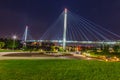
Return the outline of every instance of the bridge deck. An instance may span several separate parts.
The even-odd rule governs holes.
[[[74,43],[87,44],[119,44],[120,42],[120,41],[66,41],[66,43]],[[25,42],[52,42],[63,43],[63,41],[61,40],[28,40]]]

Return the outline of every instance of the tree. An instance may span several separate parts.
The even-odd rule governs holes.
[[[119,45],[114,45],[113,48],[116,54],[117,53],[118,53],[120,48]]]
[[[12,39],[8,39],[6,42],[6,47],[11,49],[14,48],[18,48],[21,44],[19,40],[15,40],[15,44],[13,46],[13,40]]]
[[[109,52],[109,45],[104,45],[103,52],[104,54],[108,54]]]
[[[0,42],[0,49],[4,47],[5,45],[5,43],[4,42]]]
[[[55,46],[55,44],[51,42],[44,42],[41,44],[41,48],[46,51],[51,51],[53,47],[50,46]]]

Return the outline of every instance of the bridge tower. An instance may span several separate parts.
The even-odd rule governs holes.
[[[63,35],[63,48],[65,51],[66,47],[66,36],[67,24],[67,10],[68,12],[67,8],[65,8],[64,13],[64,28],[63,32],[64,30]]]
[[[28,26],[26,26],[25,31],[24,41],[24,45],[26,48],[26,44],[28,32]]]

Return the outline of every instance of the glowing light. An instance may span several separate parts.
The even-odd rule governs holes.
[[[106,63],[108,60],[109,59],[105,59]]]
[[[16,39],[18,37],[15,35],[14,34],[13,39]]]
[[[17,38],[17,36],[15,35],[13,35],[13,47],[12,48],[14,52],[15,41]]]
[[[65,12],[67,15],[67,8],[65,8]]]

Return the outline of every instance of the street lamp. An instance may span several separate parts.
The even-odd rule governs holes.
[[[12,38],[13,38],[13,47],[12,48],[14,52],[15,41],[17,37],[15,34]]]

